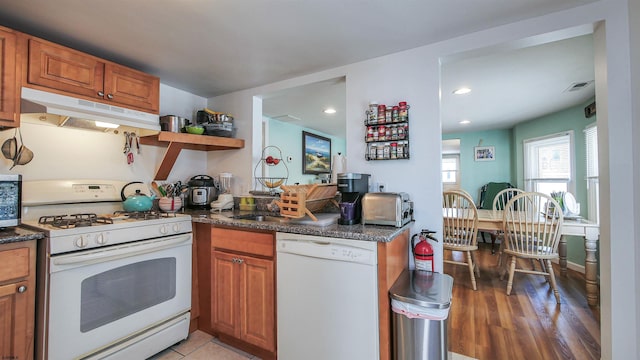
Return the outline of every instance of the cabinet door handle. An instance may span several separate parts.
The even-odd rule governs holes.
[[[98,96],[103,97],[104,96],[104,92],[102,91],[98,91]]]
[[[111,94],[107,94],[107,98],[109,99],[113,99],[114,96]]]
[[[242,259],[238,258],[237,261],[238,264],[241,264],[245,261]]]
[[[17,293],[22,293],[26,292],[27,288],[25,285],[21,285],[23,286],[19,286],[17,290],[19,292]]]

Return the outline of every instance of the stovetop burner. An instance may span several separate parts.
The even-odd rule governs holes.
[[[168,217],[176,217],[176,213],[168,213],[151,210],[149,211],[132,212],[122,211],[115,211],[113,215],[117,217],[120,216],[130,219],[145,220],[165,218]]]
[[[106,224],[113,224],[113,220],[106,217],[99,217],[95,214],[91,213],[85,213],[81,214],[59,215],[41,216],[37,223],[45,225],[51,225],[60,228],[65,228],[83,227]]]
[[[38,221],[38,225],[46,225],[61,229],[65,229],[86,227],[110,224],[114,224],[114,221],[137,221],[152,220],[164,218],[171,218],[179,216],[174,213],[167,213],[155,211],[132,212],[120,211],[115,211],[113,214],[100,216],[94,213],[80,213],[68,215],[51,215],[41,216]]]

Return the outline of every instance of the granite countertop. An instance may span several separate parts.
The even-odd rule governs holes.
[[[360,224],[354,225],[345,225],[333,224],[325,226],[303,225],[290,222],[287,218],[283,218],[279,221],[262,221],[235,219],[230,217],[239,214],[229,212],[215,213],[205,210],[186,210],[185,213],[191,215],[193,222],[204,223],[215,225],[221,225],[250,230],[267,230],[279,232],[310,235],[339,238],[358,240],[382,242],[389,242],[404,231],[410,228],[411,222],[400,228],[389,226],[365,225]]]
[[[38,240],[44,238],[44,233],[23,228],[19,227],[8,227],[0,229],[0,244],[10,243],[15,242],[19,242],[31,240]]]

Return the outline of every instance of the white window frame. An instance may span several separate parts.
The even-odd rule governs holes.
[[[525,139],[523,142],[523,160],[524,179],[525,191],[535,191],[539,183],[566,183],[567,191],[575,194],[576,185],[575,182],[575,176],[576,172],[575,167],[575,145],[574,134],[572,130],[551,134],[540,137]],[[550,142],[558,138],[564,137],[568,135],[569,141],[569,148],[570,174],[568,178],[559,178],[555,179],[549,178],[538,178],[533,176],[529,160],[532,155],[529,153],[532,146],[535,146],[535,143]]]
[[[456,168],[455,172],[456,176],[456,181],[454,182],[446,182],[442,180],[444,190],[457,189],[461,188],[460,187],[460,182],[461,178],[460,173],[460,154],[442,154],[442,159],[440,160],[449,159],[455,159],[456,164]],[[445,171],[443,168],[442,171],[442,175],[443,175]]]
[[[586,181],[587,183],[587,202],[588,220],[599,223],[599,181],[598,158],[598,140],[597,127],[595,123],[588,125],[584,130],[585,140]]]

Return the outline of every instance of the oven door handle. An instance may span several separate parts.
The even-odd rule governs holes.
[[[160,239],[153,241],[136,242],[118,246],[111,248],[99,249],[82,253],[77,253],[66,255],[62,255],[51,259],[53,266],[58,266],[73,265],[74,267],[93,264],[135,256],[141,255],[153,252],[171,248],[178,246],[182,244],[191,243],[192,239],[191,233],[179,236]]]

